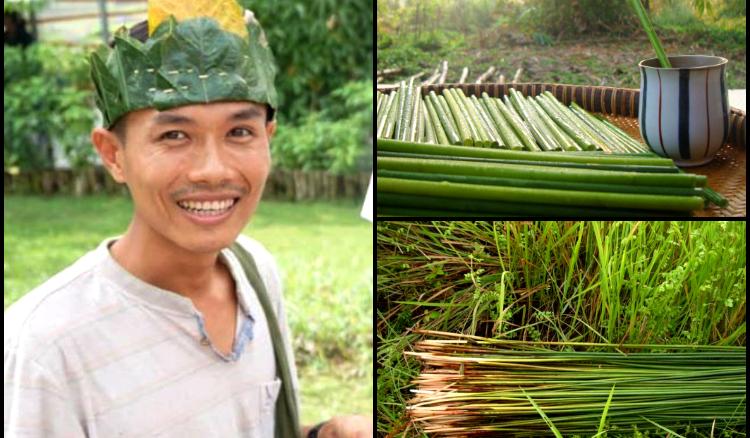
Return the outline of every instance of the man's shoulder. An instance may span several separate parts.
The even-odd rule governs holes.
[[[6,353],[20,343],[41,345],[54,343],[57,337],[63,335],[72,327],[82,322],[82,316],[92,313],[102,306],[101,296],[89,292],[102,289],[96,284],[100,281],[95,273],[101,256],[95,251],[91,251],[26,294],[7,309],[4,316],[4,337]]]
[[[260,271],[267,269],[275,269],[275,261],[273,256],[263,244],[256,240],[246,235],[241,234],[237,237],[236,241],[240,246],[251,254]]]
[[[281,283],[280,276],[275,259],[268,249],[260,242],[250,237],[240,234],[236,240],[239,245],[251,254],[261,276],[272,299],[276,302],[280,299],[281,291]]]

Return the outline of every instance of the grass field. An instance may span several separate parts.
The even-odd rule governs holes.
[[[316,422],[335,414],[372,412],[372,225],[359,217],[360,204],[351,201],[334,203],[292,203],[263,201],[244,233],[263,243],[276,258],[283,275],[288,318],[293,335],[302,388],[302,416],[305,423]],[[131,213],[131,201],[124,197],[56,197],[6,196],[4,200],[4,304],[6,308],[24,294],[93,248],[105,238],[120,234],[126,229]]]

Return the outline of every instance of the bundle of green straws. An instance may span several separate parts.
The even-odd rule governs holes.
[[[680,437],[672,428],[711,429],[711,436],[719,436],[725,428],[744,428],[746,405],[746,347],[606,344],[559,342],[523,342],[437,332],[420,332],[447,339],[425,340],[415,344],[415,351],[407,353],[418,358],[424,368],[416,380],[415,397],[409,401],[408,412],[416,428],[432,436],[603,436],[610,433],[654,430]]]

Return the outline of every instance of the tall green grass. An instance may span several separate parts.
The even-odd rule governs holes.
[[[522,341],[548,341],[623,344],[665,344],[745,346],[745,227],[743,222],[380,222],[377,230],[378,278],[378,430],[382,433],[399,433],[413,437],[404,407],[420,366],[414,358],[403,354],[424,336],[413,332],[412,327]]]

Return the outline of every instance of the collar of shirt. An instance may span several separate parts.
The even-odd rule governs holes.
[[[221,261],[228,267],[236,285],[236,292],[238,299],[238,314],[234,344],[231,354],[225,355],[215,349],[211,343],[205,330],[205,323],[202,315],[195,307],[190,299],[179,294],[148,283],[132,274],[120,265],[111,255],[108,247],[120,237],[114,237],[103,241],[97,250],[106,252],[106,256],[102,258],[101,268],[105,278],[116,283],[123,291],[139,299],[149,306],[156,308],[161,312],[177,316],[195,318],[200,337],[199,342],[204,345],[209,346],[223,359],[229,361],[235,361],[239,359],[246,343],[253,339],[253,328],[255,319],[251,311],[247,294],[252,287],[248,282],[241,268],[228,249],[222,250],[219,256]]]

